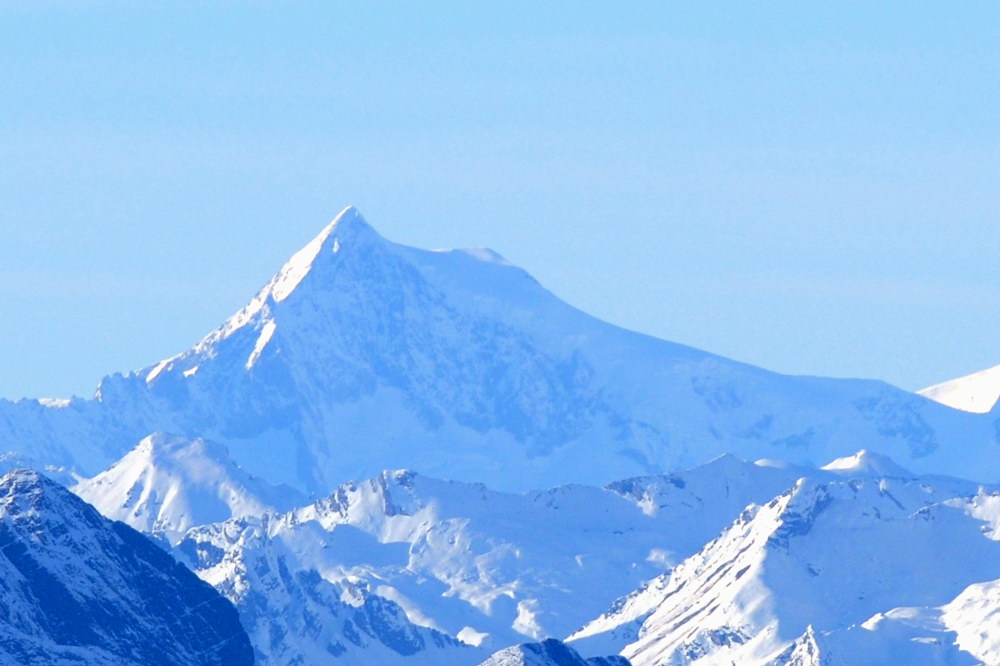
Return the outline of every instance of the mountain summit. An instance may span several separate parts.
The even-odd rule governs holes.
[[[383,238],[349,207],[282,267],[244,308],[187,351],[138,371],[104,378],[93,400],[0,402],[0,447],[92,475],[132,449],[140,439],[158,430],[226,445],[234,461],[256,477],[322,494],[346,479],[370,477],[387,468],[410,468],[445,479],[486,480],[499,489],[524,489],[568,482],[598,483],[693,465],[729,451],[747,459],[779,457],[805,464],[850,454],[862,446],[886,453],[917,472],[928,470],[977,477],[1000,474],[990,416],[962,413],[879,382],[784,376],[609,325],[566,305],[525,272],[486,250],[425,251],[398,245]]]

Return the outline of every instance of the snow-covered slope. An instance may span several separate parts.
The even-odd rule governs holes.
[[[246,473],[231,461],[224,446],[200,439],[191,440],[156,432],[144,439],[130,452],[107,470],[90,479],[84,479],[70,489],[109,518],[122,521],[136,529],[175,542],[191,527],[226,520],[234,517],[259,516],[269,511],[285,511],[307,502],[302,494],[289,487],[274,487]]]
[[[522,494],[497,493],[481,485],[441,481],[407,472],[387,472],[367,482],[347,484],[322,501],[260,523],[234,521],[190,530],[178,549],[203,577],[225,590],[221,573],[208,573],[227,552],[239,551],[241,558],[280,558],[282,567],[293,574],[315,572],[330,584],[362,586],[401,605],[412,621],[491,650],[529,639],[564,636],[607,607],[610,602],[694,552],[731,522],[750,501],[765,501],[795,482],[796,472],[749,464],[727,456],[685,473],[667,477],[647,477],[618,482],[604,489],[573,485]]]
[[[168,665],[233,665],[254,663],[250,644],[231,604],[143,536],[121,523],[112,523],[58,484],[32,471],[18,470],[0,477],[0,662],[7,664]]]
[[[919,391],[919,394],[945,405],[961,410],[974,413],[986,413],[992,410],[1000,397],[1000,365],[966,376],[937,384]]]
[[[664,664],[802,664],[879,663],[833,659],[838,654],[919,654],[931,664],[938,658],[965,660],[957,649],[939,650],[937,657],[912,643],[928,636],[951,646],[961,621],[943,622],[939,608],[955,601],[968,585],[1000,577],[1000,543],[995,538],[996,495],[955,479],[905,478],[801,479],[793,489],[763,506],[751,507],[717,539],[673,570],[671,577],[653,592],[659,602],[642,624],[636,640],[621,651],[637,666]],[[962,615],[975,629],[964,628],[967,644],[985,626],[968,611]]]
[[[221,442],[244,469],[273,483],[288,483],[322,496],[347,478],[370,478],[382,469],[409,468],[443,478],[489,482],[494,488],[522,490],[569,482],[601,484],[617,478],[675,470],[730,452],[748,460],[765,457],[812,463],[848,454],[862,446],[880,450],[914,468],[990,479],[1000,474],[993,418],[953,410],[878,382],[783,376],[607,325],[561,302],[524,272],[487,251],[420,251],[381,238],[353,208],[347,210],[290,260],[247,306],[190,349],[138,372],[104,378],[94,400],[0,402],[0,448],[21,451],[45,464],[71,466],[89,476],[106,467],[151,432],[164,431]]]
[[[548,639],[538,643],[528,643],[506,648],[495,653],[478,666],[631,666],[625,658],[619,656],[601,657],[586,659],[582,658],[575,650],[562,642],[554,639]]]
[[[955,644],[985,664],[1000,664],[1000,580],[993,580],[971,585],[953,600],[941,608],[940,622],[949,630],[955,633]],[[997,502],[997,497],[991,497],[993,502]]]
[[[483,652],[435,630],[413,624],[399,605],[372,592],[364,581],[343,580],[334,583],[324,577],[323,558],[315,558],[309,567],[282,539],[270,536],[269,520],[237,519],[191,531],[195,535],[177,548],[178,557],[189,564],[203,580],[211,584],[234,603],[250,636],[260,666],[295,664],[355,666],[382,664],[389,666],[464,666],[481,660]]]

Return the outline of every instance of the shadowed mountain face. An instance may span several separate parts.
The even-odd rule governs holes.
[[[253,649],[232,605],[148,539],[122,523],[113,523],[61,486],[32,471],[12,471],[0,479],[0,617],[0,662],[9,663],[154,664],[226,665],[254,664]]]
[[[879,382],[783,376],[605,324],[561,302],[524,272],[488,250],[427,252],[384,241],[353,209],[348,209],[286,264],[248,305],[191,349],[138,372],[106,377],[93,400],[0,402],[0,448],[95,475],[154,430],[219,441],[246,470],[272,483],[286,483],[310,492],[325,493],[346,479],[370,477],[387,468],[411,468],[442,478],[488,481],[494,488],[518,490],[567,482],[598,483],[697,464],[727,451],[748,459],[771,457],[806,463],[823,462],[867,447],[887,453],[917,471],[933,470],[979,478],[1000,474],[992,417],[958,412]]]

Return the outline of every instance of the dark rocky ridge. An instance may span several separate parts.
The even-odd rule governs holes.
[[[254,663],[253,649],[232,605],[154,543],[125,524],[109,521],[63,487],[33,471],[15,470],[0,478],[0,661],[15,663],[49,663],[235,666]]]

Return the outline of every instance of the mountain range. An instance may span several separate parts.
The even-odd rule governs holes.
[[[320,497],[346,480],[371,477],[384,469],[416,469],[439,478],[489,482],[496,489],[522,490],[562,483],[600,484],[631,476],[662,473],[702,463],[726,452],[751,460],[770,456],[813,466],[866,447],[878,450],[919,471],[935,471],[984,480],[1000,478],[997,415],[962,412],[880,382],[785,376],[608,325],[563,303],[528,275],[489,250],[425,252],[386,241],[349,207],[297,254],[241,310],[188,350],[138,371],[106,376],[91,399],[0,401],[0,447],[89,477],[101,471],[154,431],[223,443],[240,466],[258,477]]]
[[[13,471],[0,478],[0,661],[9,664],[129,664],[138,665],[211,664],[225,666],[254,663],[251,643],[234,610],[223,597],[139,533],[121,523],[111,522],[61,486],[34,471]]]
[[[180,663],[349,664],[592,666],[741,663],[749,666],[902,663],[950,664],[999,663],[1000,537],[1000,427],[992,370],[912,394],[878,381],[786,376],[612,326],[575,310],[491,250],[424,251],[386,241],[349,207],[294,257],[243,308],[191,348],[140,370],[104,378],[91,398],[0,401],[0,469],[13,470],[0,482],[5,578],[10,611],[0,626],[0,650],[18,659],[156,663],[163,656],[126,651],[156,648]],[[52,599],[94,599],[109,616],[49,608],[41,589],[59,591]],[[162,601],[168,589],[175,600],[202,598],[213,611],[205,626],[192,624],[200,615]],[[154,585],[138,579],[137,557],[182,581]],[[162,637],[146,647],[134,634]],[[109,584],[101,587],[94,572],[106,570]]]

